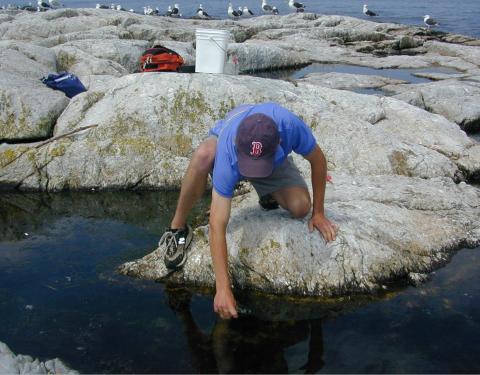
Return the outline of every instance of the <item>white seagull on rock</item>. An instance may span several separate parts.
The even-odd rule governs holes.
[[[273,6],[272,9],[272,14],[274,15],[278,15],[279,13],[279,12],[276,6]]]
[[[429,15],[425,15],[424,18],[424,24],[430,29],[432,27],[438,26],[439,24],[438,22]]]
[[[363,7],[363,12],[366,16],[375,17],[373,16],[378,16],[378,14],[368,9],[368,8],[367,4],[364,4]]]
[[[305,8],[305,5],[302,3],[298,2],[294,0],[289,0],[289,7],[296,10],[296,12],[304,12]]]
[[[244,6],[243,9],[243,15],[246,17],[252,16],[255,14],[246,6]]]
[[[37,2],[38,8],[42,9],[43,10],[49,9],[50,7],[49,3],[46,2],[42,0],[38,0]]]
[[[267,5],[267,0],[262,0],[262,9],[264,13],[272,13],[273,8],[268,3]]]
[[[183,15],[180,12],[179,6],[176,2],[176,5],[175,3],[172,9],[171,17],[180,17]]]
[[[237,12],[239,11],[234,10],[231,3],[230,2],[228,8],[227,12],[230,17],[234,19],[239,19],[237,18],[241,15]]]
[[[197,10],[197,16],[201,18],[209,18],[209,16],[204,10],[202,4],[200,4],[198,9]]]

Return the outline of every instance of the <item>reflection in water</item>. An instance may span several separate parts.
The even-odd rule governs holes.
[[[23,239],[26,233],[37,232],[45,228],[51,227],[54,222],[63,217],[80,216],[85,218],[104,219],[114,219],[124,223],[131,222],[146,229],[161,228],[167,227],[170,223],[171,213],[175,206],[178,194],[177,192],[139,192],[75,192],[49,193],[32,193],[4,192],[0,193],[0,239],[7,240]],[[202,214],[208,205],[208,200],[204,199],[198,205],[192,215],[194,225],[204,220]]]
[[[321,319],[282,321],[274,321],[262,320],[254,316],[242,315],[237,319],[229,320],[217,319],[211,332],[205,333],[200,329],[194,320],[190,306],[191,294],[188,290],[175,290],[166,288],[170,308],[175,311],[182,324],[195,370],[199,373],[285,373],[290,372],[285,354],[286,349],[304,340],[308,340],[308,351],[305,363],[299,368],[305,373],[317,373],[323,366],[323,342],[322,323]]]

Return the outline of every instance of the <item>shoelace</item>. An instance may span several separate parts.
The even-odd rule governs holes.
[[[166,252],[169,256],[173,255],[175,249],[178,246],[172,247],[172,242],[174,242],[176,246],[177,245],[177,241],[175,235],[175,233],[170,231],[166,231],[162,236],[159,242],[160,246],[166,243]]]

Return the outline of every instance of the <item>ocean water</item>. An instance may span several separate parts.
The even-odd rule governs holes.
[[[428,0],[372,0],[367,2],[355,0],[304,0],[307,11],[329,15],[333,14],[367,18],[362,13],[363,4],[367,3],[370,9],[378,13],[379,17],[373,18],[379,22],[390,22],[411,25],[423,26],[423,16],[429,14],[440,23],[438,30],[462,34],[476,37],[480,37],[480,23],[478,19],[480,12],[480,0],[464,0],[460,2],[445,0],[438,0],[434,1]],[[140,12],[143,6],[148,5],[159,8],[161,12],[166,11],[169,5],[178,3],[183,17],[190,17],[194,15],[200,2],[210,16],[218,18],[227,18],[228,0],[201,0],[197,1],[185,0],[123,0],[115,4],[120,4],[127,9],[131,8]],[[248,6],[256,15],[261,14],[261,0],[232,0],[234,8]],[[102,3],[102,0],[63,0],[63,4],[67,7],[77,8],[82,7],[94,7],[96,3]],[[269,0],[269,4],[276,6],[281,14],[286,14],[292,11],[288,6],[288,0]],[[32,0],[3,0],[0,4],[26,4]],[[108,5],[113,1],[104,1],[103,3]]]
[[[0,193],[0,340],[7,343],[15,353],[29,354],[42,360],[59,357],[81,373],[398,373],[480,373],[480,248],[460,250],[445,267],[435,272],[430,281],[420,287],[390,286],[382,295],[349,297],[338,299],[299,299],[247,293],[236,293],[243,312],[238,320],[222,321],[212,311],[212,291],[175,288],[159,283],[134,279],[116,274],[116,267],[126,261],[135,259],[153,250],[174,209],[177,194],[166,192],[105,192],[42,194],[5,193]],[[206,198],[193,216],[200,223],[208,203]]]

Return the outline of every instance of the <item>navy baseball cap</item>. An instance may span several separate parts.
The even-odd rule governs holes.
[[[261,113],[256,113],[245,118],[238,127],[235,142],[237,153],[238,167],[240,174],[246,177],[260,178],[269,176],[273,170],[276,151],[280,141],[280,136],[277,125],[271,117]]]

